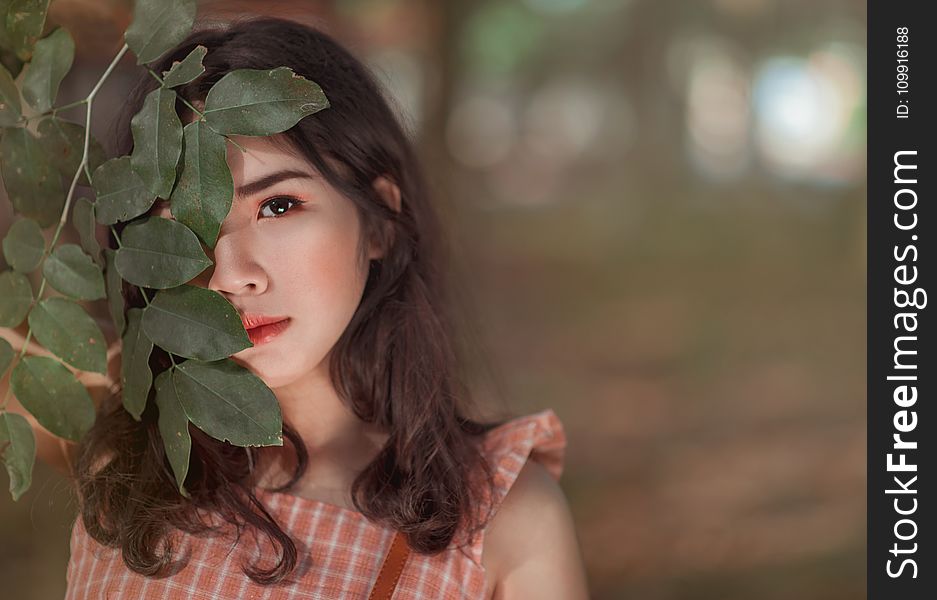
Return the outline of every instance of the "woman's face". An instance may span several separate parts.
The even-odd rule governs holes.
[[[236,192],[230,212],[222,224],[214,250],[204,248],[215,264],[189,283],[212,289],[225,296],[243,316],[252,315],[288,318],[285,329],[266,341],[257,338],[261,330],[248,331],[255,345],[234,354],[231,358],[257,375],[272,389],[288,386],[313,373],[327,374],[328,363],[325,359],[349,323],[360,302],[368,274],[368,260],[378,255],[371,245],[363,258],[359,250],[361,230],[355,205],[321,178],[306,160],[269,138],[232,136],[243,150],[228,142],[227,157]],[[161,216],[172,218],[167,204],[153,210]]]

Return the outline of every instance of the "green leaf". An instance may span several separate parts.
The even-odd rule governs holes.
[[[104,336],[96,322],[74,301],[59,297],[51,297],[39,302],[29,314],[28,322],[37,341],[54,354],[77,369],[106,374],[106,346]]]
[[[156,345],[176,355],[206,361],[216,360],[227,357],[243,349],[253,346],[234,307],[222,295],[208,289],[186,285],[159,291],[155,298],[145,310],[142,321],[144,332]]]
[[[120,221],[128,221],[148,211],[156,199],[132,168],[130,156],[123,156],[106,161],[94,171],[93,178],[93,186],[96,194],[95,215],[98,222],[104,225],[112,225]]]
[[[115,329],[117,336],[122,336],[126,325],[124,311],[124,299],[122,293],[122,280],[115,267],[116,251],[109,248],[104,248],[105,265],[105,280],[107,296],[107,302],[110,315],[115,325]]]
[[[10,7],[14,0],[0,0],[0,49],[7,50],[12,50],[12,45],[7,29],[6,16],[9,11]]]
[[[191,30],[195,20],[197,5],[196,0],[136,0],[133,13],[133,19],[125,34],[125,41],[138,58],[138,64],[145,64],[153,61],[184,40]]]
[[[166,199],[170,197],[175,179],[177,166],[182,149],[183,128],[175,107],[176,94],[172,89],[158,88],[147,95],[142,108],[131,120],[131,128],[134,144],[131,160],[132,167],[151,193]]]
[[[53,166],[70,182],[79,166],[81,161],[84,145],[85,129],[83,125],[52,117],[40,121],[37,130],[38,140]],[[100,143],[92,136],[89,141],[88,171],[93,172],[106,161],[106,155]],[[85,185],[89,184],[83,168],[79,182]]]
[[[44,28],[47,13],[50,0],[13,0],[9,4],[9,8],[6,14],[6,28],[9,42],[16,54],[21,60],[26,61],[31,59],[34,47]]]
[[[76,244],[64,244],[57,247],[47,259],[43,265],[43,276],[52,287],[65,295],[76,299],[89,300],[100,299],[106,297],[104,280],[102,272],[92,259]]]
[[[64,207],[65,197],[59,174],[34,136],[26,128],[5,128],[0,143],[0,170],[7,193],[13,205],[15,212],[35,219],[42,228],[56,224]]]
[[[5,127],[15,125],[22,115],[21,110],[20,94],[9,71],[2,65],[0,65],[0,126]]]
[[[95,232],[97,225],[94,214],[95,207],[88,198],[80,197],[75,200],[72,216],[72,222],[79,234],[81,247],[89,254],[96,265],[100,268],[104,268],[104,261],[101,252],[101,247]]]
[[[0,378],[4,375],[6,371],[13,359],[16,353],[9,342],[4,338],[0,336]]]
[[[58,27],[46,37],[36,42],[33,56],[26,69],[22,84],[22,97],[38,112],[45,112],[51,109],[56,99],[60,84],[70,69],[74,60],[75,44],[67,30]]]
[[[171,288],[188,282],[213,264],[202,248],[196,235],[182,223],[156,216],[152,216],[126,225],[121,236],[121,245],[116,254],[115,265],[122,278],[135,285],[157,289]]]
[[[0,327],[16,327],[23,321],[30,309],[33,298],[33,293],[29,280],[21,273],[9,271],[0,272]]]
[[[17,271],[24,274],[35,270],[38,266],[45,248],[45,240],[40,227],[34,220],[26,218],[15,221],[2,241],[3,254],[5,259],[10,266]]]
[[[122,351],[121,374],[123,389],[123,405],[136,421],[140,421],[153,380],[149,364],[149,359],[154,345],[144,334],[140,326],[143,310],[139,308],[132,308],[127,311],[127,329],[122,338]]]
[[[177,366],[173,375],[179,398],[189,419],[204,432],[219,440],[239,446],[282,446],[282,421],[280,408],[276,396],[262,381],[248,370],[229,359],[207,363],[187,361]]]
[[[297,75],[288,67],[279,67],[271,70],[239,69],[228,73],[212,86],[206,98],[204,114],[209,126],[218,133],[228,135],[263,136],[275,134],[287,130],[304,117],[329,107],[329,103],[319,85]]]
[[[50,357],[32,356],[26,355],[14,368],[11,379],[11,389],[18,400],[37,420],[46,429],[57,436],[77,442],[91,427],[95,420],[95,410],[93,402],[86,387],[60,362]]]
[[[221,225],[231,208],[234,191],[233,179],[226,158],[226,142],[224,137],[215,133],[201,121],[194,121],[184,128],[185,144],[182,173],[171,197],[171,211],[174,218],[188,226],[212,249],[215,245]]]
[[[10,490],[13,500],[17,501],[30,487],[36,454],[36,444],[31,425],[26,418],[21,415],[9,412],[0,413],[0,454],[8,472],[10,480]]]
[[[163,86],[169,88],[180,86],[191,82],[204,72],[203,60],[207,53],[207,47],[199,45],[181,61],[175,61],[169,70],[163,72]]]
[[[8,70],[11,77],[15,80],[21,72],[25,63],[21,60],[10,50],[5,47],[0,47],[0,63]],[[4,34],[0,33],[0,38],[2,38]],[[2,40],[0,40],[0,45],[2,45]],[[0,0],[1,4],[3,0]]]
[[[186,497],[190,497],[183,485],[187,475],[191,448],[191,437],[188,428],[188,418],[185,413],[171,370],[162,371],[157,377],[155,382],[156,394],[156,402],[159,414],[158,425],[167,457],[173,470],[180,493]]]

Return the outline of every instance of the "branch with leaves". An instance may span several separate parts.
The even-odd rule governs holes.
[[[106,373],[106,346],[103,331],[78,301],[105,301],[122,345],[121,383],[123,408],[138,422],[154,387],[159,429],[180,493],[184,495],[191,448],[190,423],[215,438],[240,446],[282,445],[282,421],[277,399],[263,381],[229,357],[252,345],[234,306],[218,292],[186,284],[213,264],[203,248],[214,248],[222,223],[231,208],[234,184],[226,159],[226,143],[233,136],[269,136],[285,131],[307,116],[329,107],[322,88],[284,66],[268,70],[243,69],[229,72],[211,87],[199,111],[174,90],[202,76],[207,48],[199,46],[161,75],[149,70],[159,83],[131,121],[133,153],[108,159],[89,131],[95,97],[129,48],[144,67],[186,39],[195,22],[196,0],[137,0],[124,44],[84,100],[55,108],[58,87],[72,66],[75,45],[68,31],[56,27],[43,37],[49,0],[0,0],[0,174],[17,218],[2,239],[3,255],[10,268],[0,272],[0,327],[16,327],[27,320],[26,340],[18,353],[0,337],[0,376],[12,370],[9,389],[0,403],[0,457],[8,472],[14,501],[30,488],[37,447],[33,432],[26,418],[6,410],[10,391],[41,425],[59,437],[78,442],[94,424],[95,410],[90,394],[67,366],[86,371]],[[146,307],[126,309],[121,292],[122,280],[140,288]],[[147,363],[155,346],[168,353],[173,366],[154,377]],[[56,244],[70,212],[81,244]],[[98,225],[111,227],[118,249],[101,248],[93,232]],[[59,119],[58,111],[85,105],[84,124]],[[159,198],[169,201],[173,220],[147,214]],[[32,336],[55,357],[25,355]],[[196,117],[184,127],[175,108],[178,101],[189,107]],[[79,183],[90,187],[94,198],[75,197]],[[36,270],[42,275],[35,294],[27,275]],[[48,247],[41,230],[56,226]],[[119,237],[114,226],[126,222]]]

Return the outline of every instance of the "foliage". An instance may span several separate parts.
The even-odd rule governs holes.
[[[48,0],[0,0],[0,173],[17,218],[2,240],[3,255],[10,268],[0,273],[0,327],[13,327],[28,322],[26,341],[18,352],[0,337],[0,375],[12,369],[10,390],[39,424],[60,437],[78,442],[94,423],[95,411],[90,395],[71,369],[106,373],[106,343],[102,331],[80,302],[104,300],[122,344],[121,382],[124,409],[139,421],[151,394],[155,401],[165,450],[181,494],[189,496],[184,486],[191,446],[189,423],[218,439],[240,446],[282,445],[282,418],[275,396],[260,379],[229,357],[252,345],[234,306],[220,293],[186,284],[213,264],[204,249],[215,247],[221,224],[232,206],[233,182],[225,157],[228,135],[265,136],[283,132],[307,116],[329,106],[320,87],[282,66],[268,71],[244,69],[229,73],[209,89],[203,112],[193,107],[173,89],[201,76],[207,49],[201,45],[160,75],[150,71],[161,83],[130,122],[135,147],[129,156],[107,157],[90,134],[91,111],[96,93],[129,48],[144,68],[186,38],[195,22],[196,0],[137,0],[124,45],[85,99],[66,106],[85,105],[85,123],[60,120],[55,103],[59,85],[71,68],[75,49],[70,33],[58,27],[45,35]],[[11,495],[16,501],[30,486],[37,445],[28,419],[5,410],[8,396],[0,403],[0,456],[9,474]],[[121,291],[122,281],[140,288],[146,307],[126,309]],[[156,346],[168,353],[173,366],[154,377],[148,361]],[[81,243],[56,245],[70,210]],[[101,248],[93,232],[98,225],[109,227],[119,248]],[[158,197],[169,201],[174,220],[147,215]],[[32,336],[55,356],[25,356]],[[184,102],[197,117],[183,127],[175,107]],[[78,184],[90,186],[94,198],[76,197]],[[41,230],[56,226],[48,247]],[[36,292],[27,276],[33,272],[41,278]],[[119,237],[113,225],[128,222]],[[47,285],[61,295],[43,296]]]

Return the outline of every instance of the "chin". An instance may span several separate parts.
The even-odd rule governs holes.
[[[323,352],[312,346],[284,346],[272,352],[265,352],[262,345],[259,352],[254,353],[252,349],[247,349],[230,357],[239,365],[249,370],[263,381],[271,389],[284,388],[303,380],[328,378],[329,357],[332,351]]]
[[[283,370],[283,363],[277,365],[267,365],[261,364],[267,361],[259,361],[232,356],[231,359],[237,364],[247,369],[262,380],[271,389],[283,386],[296,378]]]

